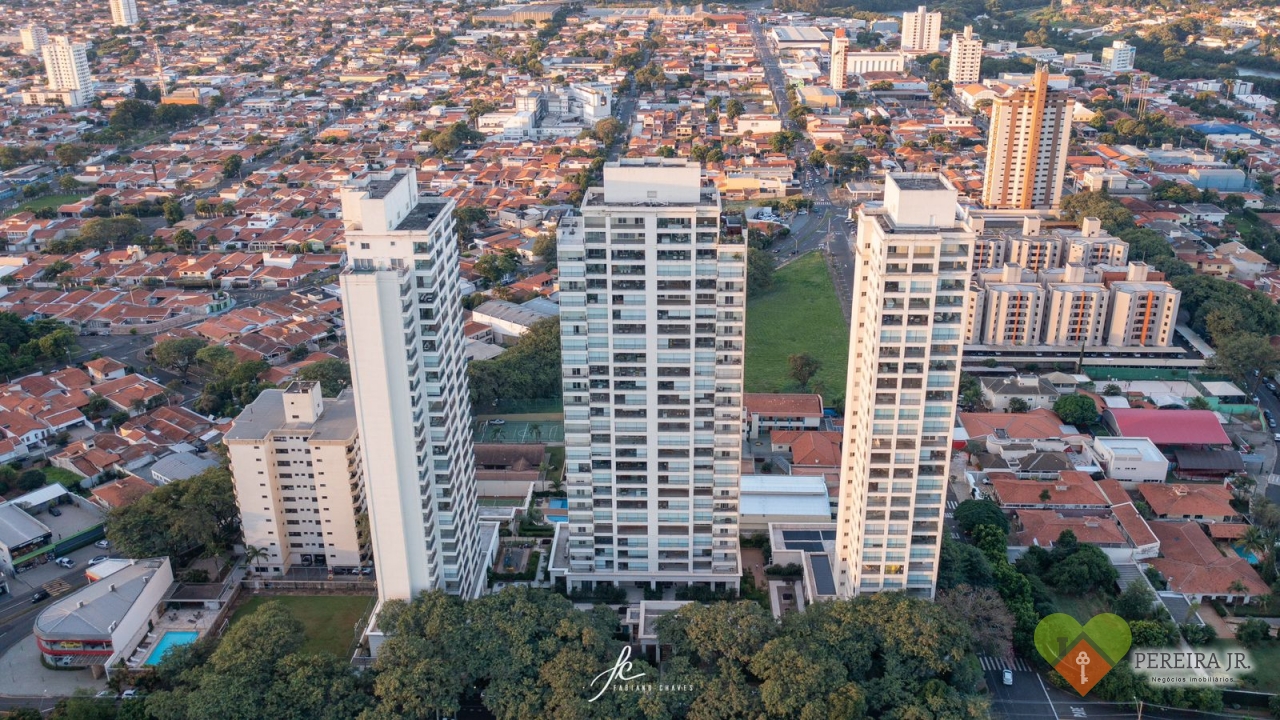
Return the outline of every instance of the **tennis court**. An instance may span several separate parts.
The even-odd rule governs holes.
[[[478,421],[473,442],[484,443],[560,443],[564,441],[564,430],[562,422],[546,421],[542,422],[508,421],[501,425],[493,425],[485,421]]]

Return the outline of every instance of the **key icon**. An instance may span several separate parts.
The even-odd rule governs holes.
[[[1086,666],[1092,661],[1085,651],[1080,651],[1075,659],[1075,663],[1080,667],[1080,681],[1082,685],[1088,682],[1086,675]]]

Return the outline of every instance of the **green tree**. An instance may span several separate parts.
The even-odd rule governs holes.
[[[769,253],[757,248],[752,247],[747,250],[747,289],[748,295],[754,297],[770,289],[773,284],[773,278],[776,264],[773,256]]]
[[[167,484],[149,493],[131,505],[113,510],[108,514],[107,531],[116,550],[130,557],[179,556],[201,547],[211,550],[227,550],[239,537],[239,514],[230,473],[226,467],[216,467],[181,482]]]
[[[1020,414],[1029,412],[1032,409],[1030,403],[1025,399],[1018,397],[1014,397],[1009,400],[1008,409],[1010,413]]]
[[[1009,655],[1012,651],[1012,638],[1015,621],[998,592],[991,588],[960,585],[953,589],[938,593],[937,602],[950,616],[963,622],[972,632],[975,649],[987,655],[1001,657]]]
[[[1069,221],[1078,222],[1088,217],[1094,217],[1100,220],[1104,229],[1114,234],[1133,226],[1133,214],[1106,191],[1086,191],[1065,196],[1062,202],[1062,218]]]
[[[944,538],[941,549],[937,584],[939,590],[948,590],[963,585],[974,587],[988,587],[993,585],[994,577],[991,564],[979,549],[966,543],[954,541],[949,538]]]
[[[28,492],[38,489],[46,484],[46,478],[43,472],[35,468],[23,471],[19,476],[17,482],[19,489]]]
[[[230,178],[239,174],[243,166],[243,159],[240,155],[234,154],[226,157],[221,164],[222,173],[224,178]]]
[[[78,239],[86,247],[96,249],[121,249],[126,245],[137,242],[147,236],[146,227],[135,217],[123,215],[118,217],[106,218],[92,218],[82,225]]]
[[[597,121],[592,130],[592,135],[599,141],[607,147],[611,146],[626,134],[626,128],[621,121],[612,117]]]
[[[1154,595],[1145,583],[1131,582],[1112,604],[1112,611],[1116,614],[1128,621],[1146,620],[1152,617],[1156,599]]]
[[[788,358],[789,375],[803,388],[807,388],[810,380],[822,369],[822,362],[807,353],[791,354]]]
[[[320,382],[322,393],[325,397],[335,397],[351,384],[351,373],[349,363],[338,358],[321,360],[310,364],[302,368],[298,373],[298,379],[305,381],[311,381]]]
[[[1053,410],[1064,423],[1082,428],[1086,427],[1095,422],[1098,417],[1097,407],[1095,401],[1086,395],[1076,394],[1060,396],[1054,403]]]
[[[562,380],[560,372],[560,352],[559,321],[556,317],[535,322],[517,342],[492,360],[474,361],[468,364],[467,370],[473,407],[490,404],[497,400],[546,399],[559,397],[562,390]]]
[[[151,353],[152,357],[159,365],[180,371],[185,376],[188,372],[190,367],[197,359],[198,353],[207,346],[207,342],[200,338],[170,338],[157,343],[152,349]]]
[[[1208,410],[1212,409],[1210,404],[1203,396],[1198,396],[1191,398],[1188,402],[1188,409],[1199,410]]]
[[[234,352],[224,346],[216,345],[202,348],[196,354],[196,361],[203,367],[208,368],[214,377],[223,376],[231,372],[238,361]]]
[[[976,528],[982,525],[994,526],[1003,533],[1007,533],[1010,528],[1009,521],[995,502],[988,500],[980,500],[971,499],[960,502],[954,512],[954,517],[957,524],[965,533],[973,534]]]
[[[1267,337],[1253,333],[1241,332],[1216,341],[1216,354],[1206,363],[1209,370],[1226,375],[1244,387],[1255,388],[1259,378],[1272,376],[1280,367],[1280,355],[1272,345]],[[1261,373],[1255,376],[1255,372]]]
[[[722,658],[741,665],[747,664],[776,634],[777,626],[767,611],[759,604],[752,601],[714,603],[710,605],[691,603],[659,619],[658,634],[664,644],[671,644],[673,651],[703,665],[716,665]]]
[[[164,203],[163,208],[163,214],[168,225],[172,226],[182,221],[185,215],[179,203],[174,200],[169,200]]]
[[[1256,618],[1249,618],[1236,627],[1236,639],[1246,647],[1251,648],[1262,645],[1271,639],[1271,632],[1270,625],[1264,620]]]
[[[1118,577],[1118,573],[1103,551],[1095,546],[1081,543],[1074,553],[1053,565],[1046,574],[1045,580],[1061,592],[1070,595],[1079,596],[1095,591],[1106,591],[1114,585]]]

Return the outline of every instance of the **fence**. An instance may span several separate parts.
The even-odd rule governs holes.
[[[241,588],[257,592],[286,594],[290,592],[298,592],[312,594],[323,592],[334,594],[362,595],[376,592],[376,583],[371,580],[286,580],[252,578],[241,581]]]
[[[1144,380],[1189,380],[1189,370],[1172,368],[1133,368],[1110,366],[1097,367],[1086,365],[1082,370],[1096,383],[1112,380],[1137,381]]]

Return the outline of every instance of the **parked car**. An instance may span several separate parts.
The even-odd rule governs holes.
[[[60,517],[63,513],[56,507],[49,507],[49,515],[56,517]]]
[[[89,566],[93,566],[99,564],[108,560],[110,558],[106,555],[99,555],[91,559],[88,563]]]
[[[32,598],[32,604],[38,603],[45,599],[49,598],[50,594],[47,590],[41,589],[35,592]]]
[[[144,697],[144,694],[139,691],[135,688],[129,689],[120,694],[120,699],[125,700]]]
[[[1013,686],[1013,672],[1009,669],[1004,669],[1002,673],[1002,679],[1003,685],[1008,686]]]
[[[69,569],[76,567],[76,561],[66,557],[56,558],[55,563],[60,566]]]
[[[495,418],[488,420],[488,424],[494,426],[500,426],[505,425],[506,421],[500,418]]]
[[[102,549],[106,549],[110,547],[110,542],[105,539],[98,541],[94,543],[95,547]]]

